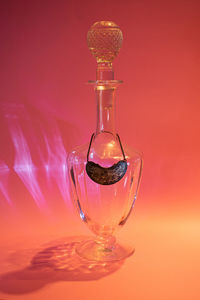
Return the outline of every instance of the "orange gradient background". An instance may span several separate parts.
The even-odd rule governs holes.
[[[200,186],[200,117],[200,2],[195,0],[187,1],[155,1],[151,0],[97,1],[20,1],[9,0],[0,2],[0,128],[1,132],[0,163],[0,260],[1,264],[0,281],[0,299],[84,299],[189,300],[200,300]],[[69,193],[66,157],[68,152],[78,145],[89,141],[90,137],[96,126],[96,107],[94,91],[86,82],[95,79],[96,64],[87,47],[86,35],[89,28],[95,21],[111,20],[117,23],[123,31],[124,41],[120,53],[114,62],[115,79],[122,79],[125,83],[118,89],[116,105],[117,111],[116,119],[118,131],[123,143],[142,151],[144,158],[144,166],[139,196],[130,220],[124,227],[122,234],[136,249],[135,254],[130,258],[115,272],[98,280],[94,277],[69,276],[45,281],[36,270],[33,277],[14,275],[27,266],[31,249],[44,248],[46,244],[64,237],[90,235],[89,231],[79,219],[72,204]]]

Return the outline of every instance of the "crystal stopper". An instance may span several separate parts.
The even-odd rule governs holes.
[[[88,46],[92,54],[96,59],[98,64],[99,63],[103,63],[110,62],[110,64],[117,55],[122,45],[123,37],[122,32],[119,27],[118,25],[111,21],[101,21],[93,24],[89,30],[87,36],[87,40]]]

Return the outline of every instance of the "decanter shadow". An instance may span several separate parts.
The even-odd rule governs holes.
[[[0,275],[0,291],[9,294],[22,294],[31,293],[42,288],[47,285],[59,281],[87,281],[98,280],[115,272],[121,267],[124,261],[110,262],[92,262],[85,260],[76,254],[75,248],[80,243],[89,238],[81,236],[77,237],[68,237],[67,239],[63,239],[56,243],[52,243],[46,248],[41,250],[34,255],[27,266],[21,270],[5,273]],[[19,253],[15,253],[11,258],[18,261]],[[26,256],[26,252],[22,254]]]

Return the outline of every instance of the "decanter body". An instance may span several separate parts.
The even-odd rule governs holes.
[[[90,260],[106,261],[123,259],[133,253],[133,249],[129,250],[116,243],[114,234],[119,228],[125,224],[131,212],[136,196],[141,175],[142,165],[141,155],[135,151],[129,149],[123,145],[116,131],[115,124],[115,111],[116,93],[118,86],[121,82],[114,79],[114,73],[112,67],[112,61],[118,52],[122,41],[122,33],[118,26],[112,22],[103,21],[94,24],[88,33],[88,44],[92,53],[96,58],[98,63],[97,72],[97,80],[91,83],[94,87],[96,95],[97,111],[97,120],[96,129],[87,143],[74,149],[68,156],[68,165],[72,198],[82,219],[97,237],[81,244],[76,251],[82,256]]]

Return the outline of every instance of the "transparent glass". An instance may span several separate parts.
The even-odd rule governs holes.
[[[82,220],[96,236],[96,237],[79,245],[76,250],[79,255],[89,260],[100,261],[108,261],[124,259],[133,253],[135,249],[125,247],[117,243],[114,235],[126,222],[132,210],[136,198],[141,175],[142,165],[142,156],[137,152],[129,149],[121,143],[115,128],[115,96],[117,87],[120,82],[112,80],[95,81],[95,88],[97,103],[97,126],[90,143],[78,147],[68,155],[68,163],[72,197]],[[98,167],[105,172],[104,181],[96,182],[89,176],[86,169],[88,161],[93,162],[99,175]],[[124,161],[126,164],[127,168],[120,178],[116,180],[107,182],[106,179],[107,173],[111,174],[118,172],[116,168],[117,163]]]
[[[71,193],[81,218],[90,229],[97,236],[89,241],[82,242],[76,250],[79,255],[89,260],[96,261],[108,261],[124,259],[133,253],[134,249],[125,247],[116,242],[114,235],[116,231],[126,223],[135,202],[141,175],[142,165],[141,155],[135,151],[130,150],[122,144],[120,138],[116,131],[115,124],[115,97],[117,86],[122,82],[114,80],[114,72],[112,66],[113,59],[117,56],[122,45],[123,35],[121,30],[118,25],[111,21],[101,21],[93,24],[89,30],[87,36],[88,47],[97,62],[96,78],[96,82],[92,82],[95,88],[97,104],[97,121],[96,130],[93,134],[89,143],[85,145],[78,147],[68,155],[68,167],[71,186]]]

